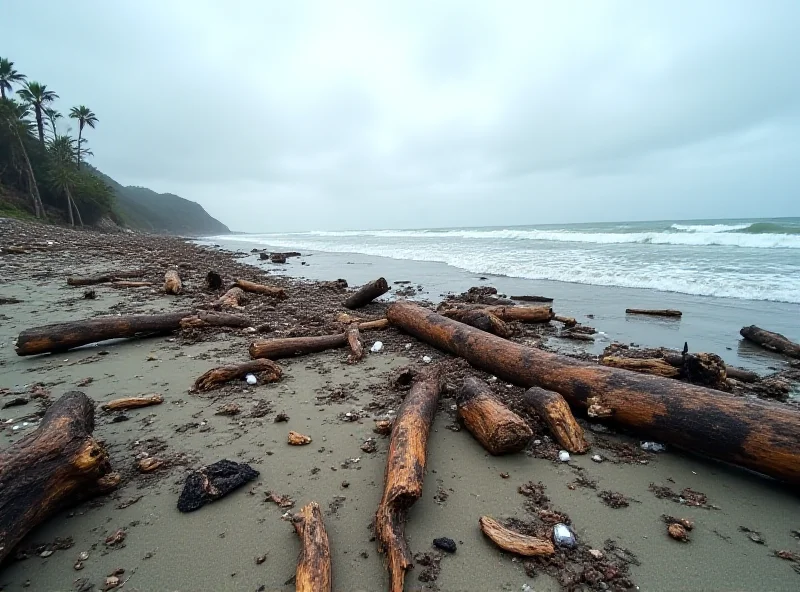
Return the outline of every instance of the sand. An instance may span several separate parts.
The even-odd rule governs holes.
[[[368,346],[377,338],[385,342],[384,350],[355,365],[346,365],[346,349],[280,361],[286,377],[279,383],[249,387],[243,381],[201,396],[188,391],[195,378],[216,364],[247,359],[246,346],[254,337],[241,330],[210,331],[199,336],[173,335],[89,346],[63,354],[18,358],[11,343],[22,328],[105,312],[170,310],[206,298],[200,288],[201,269],[188,274],[187,295],[173,298],[148,289],[123,291],[99,285],[96,300],[83,300],[82,290],[65,286],[66,272],[90,272],[162,258],[169,241],[130,256],[94,250],[91,257],[70,251],[1,257],[0,297],[17,297],[24,302],[0,306],[0,387],[27,393],[31,384],[40,383],[56,398],[90,376],[94,380],[80,389],[100,404],[115,398],[158,392],[166,397],[162,405],[127,412],[128,421],[113,423],[113,416],[98,410],[95,435],[104,441],[114,466],[124,474],[124,483],[115,493],[71,507],[35,529],[19,547],[27,548],[71,536],[74,544],[45,558],[33,554],[25,560],[8,562],[0,572],[1,590],[75,591],[77,579],[99,591],[106,576],[122,567],[123,590],[155,591],[230,590],[291,590],[299,542],[281,507],[264,501],[268,491],[292,497],[295,509],[314,499],[322,506],[332,546],[335,590],[386,590],[388,580],[369,527],[380,497],[388,440],[373,433],[373,420],[398,405],[403,395],[390,389],[389,379],[400,365],[422,366],[421,355],[431,355],[436,363],[448,358],[393,331],[366,335]],[[608,538],[635,554],[629,577],[643,590],[798,590],[800,578],[792,563],[773,556],[775,550],[799,551],[800,499],[787,488],[759,476],[671,450],[661,454],[640,453],[646,464],[623,462],[599,442],[638,444],[638,439],[586,430],[593,449],[565,464],[541,457],[533,444],[528,452],[499,458],[489,456],[465,430],[457,431],[451,390],[446,391],[429,442],[428,468],[423,497],[410,511],[407,531],[411,552],[433,552],[432,538],[446,536],[458,542],[458,552],[442,557],[437,580],[420,583],[421,566],[409,572],[406,589],[417,590],[560,590],[558,583],[542,571],[531,579],[520,560],[498,551],[478,530],[479,516],[527,518],[521,484],[542,481],[554,508],[569,514],[579,539],[600,550]],[[223,458],[248,463],[261,473],[257,481],[189,515],[175,508],[187,471]],[[704,492],[715,509],[693,508],[653,496],[649,483]],[[690,543],[682,544],[667,538],[662,513],[695,520]],[[173,462],[167,469],[145,477],[133,470],[137,453],[148,449]],[[630,499],[629,507],[610,509],[597,495],[602,490],[620,492]],[[291,299],[262,314],[292,324]],[[290,429],[309,435],[314,441],[306,447],[288,447],[285,437]],[[34,425],[13,432],[10,423],[0,431],[0,446],[8,446]],[[35,412],[35,404],[0,410],[3,421]],[[120,527],[128,533],[120,548],[107,548],[103,540]],[[213,414],[229,401],[239,403],[243,413],[232,418]],[[570,486],[581,474],[597,481],[597,490]],[[271,411],[261,418],[248,416],[258,402],[270,402]],[[193,262],[222,261],[227,255],[198,253]],[[752,542],[740,526],[760,532],[766,544]],[[376,453],[362,452],[361,445],[370,436],[377,440]],[[79,572],[72,567],[83,550],[91,555]],[[281,410],[290,417],[287,423],[273,422]],[[358,421],[347,421],[347,412],[364,415]],[[589,455],[600,454],[605,462],[594,463]],[[141,496],[137,502],[122,509],[117,506]],[[521,389],[495,386],[515,394]],[[35,277],[49,267],[54,273]]]

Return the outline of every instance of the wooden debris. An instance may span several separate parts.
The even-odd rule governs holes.
[[[135,270],[131,271],[123,271],[109,272],[95,276],[83,277],[67,277],[67,284],[71,286],[80,286],[93,285],[103,283],[108,283],[124,279],[140,277],[146,275],[145,270]]]
[[[385,554],[391,582],[390,587],[391,592],[403,592],[405,573],[412,565],[412,558],[404,536],[404,524],[408,510],[422,495],[429,432],[436,410],[443,383],[440,367],[432,367],[421,375],[407,395],[397,414],[392,430],[386,465],[384,491],[375,517],[375,530],[379,551]]]
[[[682,312],[677,310],[669,309],[637,309],[629,308],[624,311],[628,314],[649,315],[653,316],[676,317],[682,317]]]
[[[164,291],[168,294],[177,295],[181,293],[182,289],[182,282],[178,272],[176,269],[170,269],[165,273],[164,280]]]
[[[242,289],[247,292],[262,294],[271,297],[281,299],[288,298],[285,289],[256,283],[241,279],[234,279],[234,286]]]
[[[546,303],[553,302],[553,298],[531,295],[524,295],[520,296],[511,296],[510,298],[513,300],[520,301],[535,302]]]
[[[197,379],[194,384],[194,390],[199,391],[206,391],[214,389],[231,380],[244,378],[247,374],[251,373],[259,376],[262,382],[267,383],[278,382],[282,376],[282,369],[277,364],[270,360],[266,359],[258,359],[238,364],[233,364],[215,368],[206,372]]]
[[[765,401],[741,398],[703,387],[672,380],[584,362],[522,345],[485,333],[408,302],[397,302],[389,306],[387,316],[392,324],[436,347],[462,357],[479,368],[520,386],[538,386],[561,393],[573,408],[581,410],[600,410],[618,424],[636,431],[648,438],[754,470],[794,484],[800,484],[800,411],[787,406]]]
[[[554,545],[548,540],[521,534],[513,531],[503,526],[496,520],[488,516],[482,516],[479,520],[480,527],[482,532],[499,547],[503,550],[523,556],[532,556],[551,555],[555,553]]]
[[[554,315],[553,320],[563,323],[565,327],[571,328],[577,325],[577,321],[575,318],[566,316]]]
[[[458,416],[477,440],[493,455],[500,455],[520,451],[526,446],[533,434],[526,422],[496,398],[485,384],[473,377],[467,377],[458,397]]]
[[[329,540],[324,524],[321,510],[317,502],[311,502],[302,508],[292,519],[293,526],[302,543],[301,551],[298,558],[295,579],[295,588],[297,592],[330,592],[332,588],[332,578],[331,555]]]
[[[295,431],[290,431],[288,434],[288,444],[295,446],[300,446],[309,444],[312,440],[310,437],[299,433]]]
[[[761,377],[757,373],[740,368],[728,365],[726,368],[726,377],[746,383],[754,383],[760,381]]]
[[[228,308],[241,308],[241,306],[245,300],[245,295],[243,290],[239,287],[233,287],[226,292],[226,293],[213,303],[213,307]]]
[[[526,404],[533,408],[540,417],[545,420],[553,436],[560,446],[569,452],[575,454],[582,454],[588,451],[589,447],[582,428],[576,421],[565,399],[558,393],[536,387],[532,387],[525,392],[523,399]]]
[[[364,350],[360,335],[358,323],[353,323],[347,327],[345,334],[352,353],[349,356],[347,361],[351,364],[360,361],[364,355]]]
[[[490,333],[506,338],[510,337],[513,333],[512,329],[502,320],[498,316],[487,310],[475,309],[470,310],[452,309],[443,313],[448,317]]]
[[[154,471],[164,466],[166,464],[163,460],[153,457],[150,457],[139,460],[137,463],[137,469],[142,473],[149,473]]]
[[[94,404],[84,393],[72,391],[63,395],[48,408],[38,428],[0,452],[0,563],[6,558],[27,533],[51,516],[83,499],[113,489],[119,482],[119,474],[112,473],[107,452],[91,435],[94,427]]]
[[[117,316],[98,317],[43,326],[25,330],[19,334],[16,344],[16,354],[22,356],[64,351],[92,343],[115,338],[129,338],[173,331],[185,326],[249,326],[249,320],[239,316],[203,312],[179,311],[147,315]]]
[[[508,322],[517,321],[525,323],[531,323],[548,322],[554,318],[552,308],[548,306],[523,306],[501,305],[462,304],[452,308],[444,307],[440,313],[446,316],[457,315],[456,310],[481,310],[492,314],[503,321]]]
[[[359,308],[367,304],[376,298],[389,291],[389,286],[385,278],[381,277],[364,285],[356,292],[348,297],[343,304],[346,308],[351,309]]]
[[[117,288],[130,288],[149,287],[153,285],[152,282],[142,281],[123,281],[115,281],[111,282],[110,286]]]
[[[668,378],[680,378],[680,369],[672,365],[664,359],[656,358],[629,358],[617,356],[605,356],[600,361],[602,365]]]
[[[249,348],[251,358],[267,358],[272,360],[319,352],[346,346],[349,342],[346,333],[328,335],[304,337],[280,338],[253,342]],[[388,319],[379,319],[377,320],[358,323],[359,332],[363,331],[384,329],[390,325]]]
[[[690,538],[687,529],[681,524],[676,522],[668,524],[667,529],[668,535],[672,538],[681,542],[689,542]]]
[[[127,397],[114,400],[102,405],[101,408],[105,411],[117,411],[143,407],[160,404],[165,400],[162,394],[152,394],[144,397]]]
[[[800,359],[800,344],[793,342],[781,334],[765,330],[753,325],[740,329],[740,334],[747,340],[757,344],[769,350],[777,352],[793,358]]]

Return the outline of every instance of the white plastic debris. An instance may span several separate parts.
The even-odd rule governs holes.
[[[557,546],[570,548],[574,548],[577,544],[576,536],[570,527],[562,523],[557,523],[553,529],[553,539]]]
[[[372,346],[370,350],[372,353],[376,353],[380,352],[383,348],[383,343],[380,341],[376,341]]]
[[[412,345],[411,343],[408,343],[405,345],[405,349],[411,349]]]
[[[599,454],[596,454],[591,457],[591,460],[595,462],[600,463],[604,460],[603,459]]]
[[[250,373],[251,374],[247,374],[245,378],[248,385],[256,385],[257,383],[257,379],[254,374]]]
[[[12,427],[13,432],[14,431],[18,431],[20,428],[20,426],[18,425],[16,425]]]
[[[654,452],[655,453],[662,452],[666,451],[666,446],[662,444],[655,442],[650,441],[646,441],[641,443],[641,448],[646,451]]]
[[[422,360],[423,360],[424,363],[430,363],[432,360],[433,359],[429,356],[423,356]]]
[[[570,460],[570,456],[569,452],[565,450],[561,450],[560,452],[559,450],[559,460],[562,462],[569,462]]]

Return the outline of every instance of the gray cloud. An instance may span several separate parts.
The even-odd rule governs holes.
[[[193,198],[234,229],[253,231],[535,223],[635,219],[800,215],[798,151],[800,144],[800,58],[796,42],[800,5],[790,0],[762,4],[739,2],[568,2],[438,3],[310,2],[83,2],[80,11],[55,0],[39,3],[10,0],[11,24],[4,32],[3,50],[27,76],[46,83],[61,95],[60,110],[85,102],[99,115],[100,125],[88,134],[97,167],[122,182]]]

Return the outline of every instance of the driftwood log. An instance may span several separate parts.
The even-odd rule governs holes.
[[[19,440],[0,453],[0,563],[4,560],[29,531],[48,518],[68,506],[88,497],[114,489],[119,484],[120,476],[112,471],[106,451],[91,435],[94,427],[94,403],[85,395],[77,390],[65,394],[50,406],[37,429]]]
[[[282,376],[282,368],[270,360],[266,359],[258,359],[238,364],[233,364],[215,368],[206,372],[197,379],[194,384],[194,390],[201,391],[206,391],[214,389],[231,380],[244,378],[249,373],[260,376],[262,382],[267,383],[278,382]]]
[[[668,378],[674,378],[676,379],[680,377],[680,369],[662,358],[630,358],[618,356],[605,356],[600,361],[602,365]]]
[[[67,284],[71,286],[80,286],[93,285],[103,283],[107,283],[122,279],[134,278],[144,276],[146,272],[143,270],[135,270],[131,271],[113,271],[98,275],[86,277],[67,277]]]
[[[262,294],[271,297],[281,299],[288,298],[285,289],[256,283],[241,279],[234,279],[234,286],[242,289],[247,292]]]
[[[422,495],[429,432],[433,421],[443,383],[441,369],[434,366],[422,374],[412,387],[400,408],[393,424],[386,466],[384,490],[375,518],[375,529],[379,552],[386,554],[386,563],[391,579],[390,592],[403,592],[405,572],[412,567],[412,557],[404,537],[404,524],[408,510]]]
[[[364,350],[360,335],[358,323],[353,323],[346,329],[345,334],[352,353],[348,358],[348,363],[356,363],[362,359],[364,355]]]
[[[310,502],[292,517],[292,523],[297,534],[301,540],[302,547],[297,563],[295,582],[295,588],[297,592],[330,592],[332,588],[331,550],[327,533],[324,524],[321,510],[317,502]]]
[[[454,317],[461,314],[455,311],[477,310],[481,310],[492,314],[503,321],[508,322],[517,321],[527,323],[548,322],[554,318],[552,308],[548,306],[523,306],[501,305],[461,304],[454,308],[445,308],[441,310],[441,314],[448,317]]]
[[[530,295],[524,295],[520,296],[513,296],[509,297],[513,300],[532,302],[546,303],[553,302],[554,298],[540,296]]]
[[[563,323],[565,327],[569,328],[577,326],[577,320],[572,317],[563,316],[559,315],[554,315],[553,320]]]
[[[584,454],[589,448],[583,430],[576,421],[565,399],[558,393],[536,387],[532,387],[526,391],[523,397],[524,402],[534,410],[547,424],[555,440],[567,451],[574,454]]]
[[[391,304],[386,314],[392,324],[438,348],[464,358],[472,364],[509,382],[525,387],[538,386],[561,393],[573,408],[585,411],[594,410],[596,416],[608,416],[616,423],[653,439],[690,451],[754,470],[794,484],[800,484],[800,412],[785,405],[736,397],[707,388],[672,380],[584,362],[521,345],[475,329],[408,302]]]
[[[503,526],[496,520],[488,516],[482,516],[479,521],[481,531],[501,549],[523,556],[553,555],[555,551],[554,545],[548,540],[521,534],[513,531]]]
[[[278,359],[318,352],[343,347],[349,344],[347,333],[305,337],[281,338],[253,342],[248,349],[252,358],[259,358]],[[374,321],[355,324],[360,331],[375,330],[386,328],[389,324],[388,319],[381,319]]]
[[[800,359],[800,344],[793,342],[781,334],[765,330],[753,325],[740,329],[740,334],[747,340],[757,344],[769,350],[777,352],[793,358]]]
[[[177,295],[181,293],[182,289],[182,282],[178,272],[176,269],[170,269],[165,273],[164,280],[164,291],[168,294]]]
[[[758,382],[761,378],[759,374],[741,368],[730,366],[726,366],[726,373],[727,377],[742,382],[751,383]]]
[[[245,300],[245,294],[242,288],[234,286],[213,303],[213,307],[226,308],[240,308]]]
[[[629,308],[624,311],[628,314],[650,315],[653,316],[676,317],[682,317],[682,312],[677,310],[669,309],[637,309]]]
[[[20,333],[16,342],[16,353],[21,356],[64,351],[88,344],[110,339],[138,337],[177,330],[184,326],[233,326],[240,327],[249,325],[249,321],[243,317],[235,315],[188,311],[182,311],[149,315],[115,316],[100,317],[43,326],[25,330]]]
[[[510,337],[513,333],[511,329],[506,323],[493,313],[484,309],[476,309],[466,310],[454,309],[446,311],[445,315],[458,321],[499,336],[506,338]]]
[[[533,434],[526,422],[497,399],[485,384],[473,377],[467,377],[458,396],[458,416],[470,432],[491,455],[500,455],[520,451],[526,446]]]
[[[599,361],[604,365],[636,372],[669,378],[685,380],[691,383],[726,391],[730,388],[727,382],[727,367],[723,360],[715,354],[703,353],[676,353],[666,352],[663,357],[645,358],[634,358],[612,355],[605,356]]]
[[[367,304],[376,298],[389,291],[389,286],[385,278],[381,277],[364,285],[357,291],[346,299],[343,304],[346,308],[351,309],[359,308]]]
[[[389,327],[388,319],[383,318],[367,321],[362,318],[345,313],[340,313],[335,320],[342,325],[345,329],[354,322],[358,322],[360,331],[371,330],[381,330]]]
[[[113,400],[100,406],[104,411],[117,411],[156,405],[163,403],[164,397],[160,394],[154,394],[142,397],[129,397]]]

